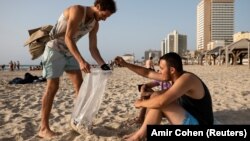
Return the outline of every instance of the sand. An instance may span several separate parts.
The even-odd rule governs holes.
[[[107,83],[102,103],[98,113],[94,119],[93,125],[93,135],[87,132],[82,135],[76,132],[71,128],[69,123],[73,107],[74,90],[73,89],[72,84],[65,75],[61,79],[60,87],[54,101],[51,113],[50,120],[51,129],[60,133],[59,137],[52,139],[58,141],[120,141],[122,136],[138,129],[135,125],[131,126],[127,125],[127,121],[137,116],[139,111],[133,105],[134,102],[139,96],[137,85],[142,83],[149,82],[149,79],[141,77],[125,68],[115,68]],[[36,135],[39,128],[40,121],[41,99],[47,82],[39,83],[11,85],[7,83],[15,77],[23,77],[26,71],[0,71],[0,140],[7,141],[24,141],[38,141],[43,140]],[[216,119],[222,124],[234,124],[238,125],[245,124],[243,125],[250,124],[250,69],[246,66],[209,66],[187,65],[183,68],[198,75],[207,85],[212,95],[214,115]],[[41,75],[41,71],[29,71],[31,74],[39,76]]]

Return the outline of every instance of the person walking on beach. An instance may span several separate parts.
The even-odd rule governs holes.
[[[20,63],[21,62],[17,61],[17,70],[20,70]]]
[[[145,67],[147,68],[155,71],[154,66],[153,59],[152,55],[147,61],[146,59]]]
[[[16,70],[17,65],[15,61],[13,61],[13,70]]]
[[[14,71],[14,65],[12,59],[9,63],[9,69],[10,71]]]
[[[129,141],[135,141],[140,140],[146,137],[147,125],[151,125],[160,124],[163,115],[166,117],[170,124],[177,125],[212,125],[214,121],[212,105],[212,101],[210,93],[207,87],[199,77],[192,73],[184,71],[181,58],[177,53],[171,52],[161,56],[159,65],[160,69],[160,73],[148,70],[146,68],[125,62],[121,57],[116,57],[115,61],[118,66],[128,67],[127,68],[142,76],[152,79],[170,81],[174,84],[166,91],[157,91],[152,93],[150,99],[146,100],[137,99],[134,104],[136,108],[144,107],[148,109],[145,119],[142,125],[139,130],[129,135],[125,135],[123,138]]]
[[[49,116],[51,111],[52,105],[55,95],[58,90],[59,86],[59,78],[63,73],[65,71],[73,84],[76,95],[76,97],[78,93],[83,80],[81,71],[86,73],[90,73],[90,65],[83,57],[80,53],[77,47],[76,42],[83,36],[89,33],[89,50],[92,56],[95,60],[101,67],[104,70],[110,70],[109,66],[105,62],[101,56],[99,51],[97,47],[97,34],[99,26],[99,21],[103,20],[104,21],[114,13],[116,12],[116,5],[114,0],[95,0],[94,5],[92,6],[73,5],[64,10],[56,24],[50,32],[50,36],[57,35],[65,32],[65,36],[57,38],[48,42],[45,49],[43,56],[43,77],[47,79],[47,84],[45,92],[42,99],[41,118],[40,129],[37,135],[44,138],[51,138],[57,135],[57,133],[51,130],[49,124]]]

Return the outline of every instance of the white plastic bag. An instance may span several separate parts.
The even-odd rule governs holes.
[[[92,68],[90,73],[86,74],[84,78],[84,80],[79,91],[78,97],[77,97],[72,114],[71,123],[72,128],[81,134],[82,130],[86,130],[91,131],[92,129],[92,122],[96,115],[100,107],[103,97],[106,85],[106,83],[108,79],[111,74],[111,71],[104,71],[98,68]]]

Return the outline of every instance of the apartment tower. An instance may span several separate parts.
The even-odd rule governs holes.
[[[175,29],[172,33],[168,34],[166,38],[163,41],[162,39],[161,45],[161,49],[162,55],[170,52],[175,52],[182,56],[183,56],[187,49],[187,37],[188,36],[184,35],[179,34]]]
[[[197,7],[197,23],[196,40],[197,50],[202,50],[206,51],[207,49],[207,45],[211,42],[217,41],[218,40],[222,41],[221,40],[225,41],[225,45],[227,45],[233,42],[234,26],[234,0],[201,0]]]

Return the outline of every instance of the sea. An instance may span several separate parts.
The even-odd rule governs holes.
[[[36,70],[41,69],[41,66],[39,65],[20,65],[20,70],[25,71],[31,70],[31,68],[34,69],[38,69]],[[10,70],[9,65],[5,65],[4,69],[3,70],[2,65],[0,65],[0,71],[9,71]],[[17,69],[16,67],[15,72]]]

